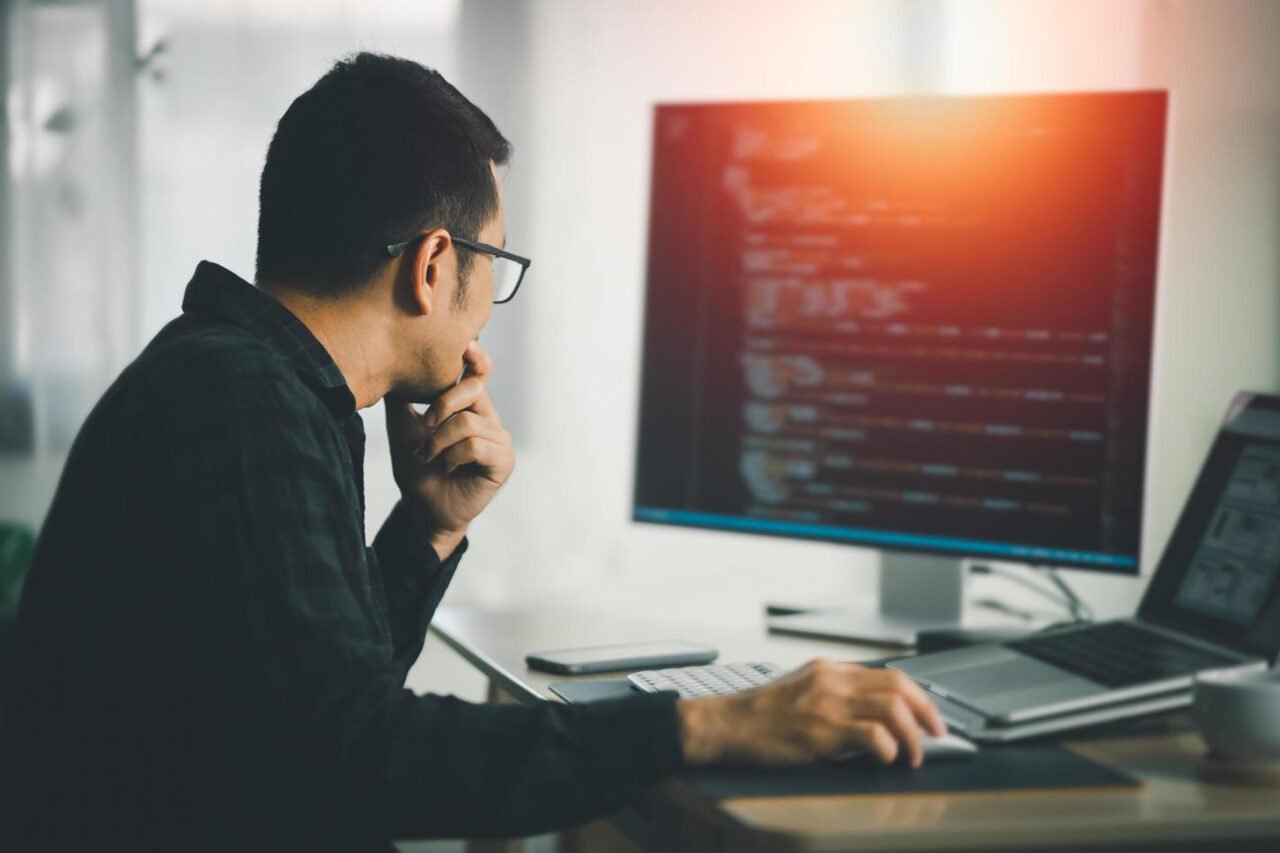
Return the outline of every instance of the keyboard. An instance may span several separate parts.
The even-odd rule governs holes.
[[[684,698],[732,694],[768,683],[783,674],[784,670],[776,665],[768,663],[742,663],[686,667],[636,672],[628,676],[628,680],[636,687],[646,692],[674,691]]]
[[[1164,636],[1125,622],[1109,622],[1083,629],[1006,642],[1006,647],[1110,688],[1119,688],[1192,675],[1200,671],[1239,663],[1238,659]]]

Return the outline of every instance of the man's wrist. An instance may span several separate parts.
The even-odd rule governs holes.
[[[434,528],[430,524],[430,514],[420,501],[402,493],[402,510],[409,522],[430,545],[441,561],[447,560],[457,549],[466,535],[467,530],[455,531],[446,531]]]
[[[682,699],[677,702],[677,715],[679,720],[681,743],[684,760],[689,765],[713,764],[722,761],[731,754],[731,738],[735,724],[733,720],[734,709],[731,697],[708,697],[696,699]]]
[[[465,536],[465,531],[461,532],[445,534],[437,532],[432,534],[428,534],[428,540],[441,561],[446,561],[457,549]]]

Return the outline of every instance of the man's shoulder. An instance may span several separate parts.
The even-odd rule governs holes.
[[[103,402],[113,397],[127,409],[144,409],[150,418],[161,422],[198,417],[229,425],[248,416],[259,430],[296,425],[297,416],[323,416],[323,403],[304,383],[289,360],[252,333],[233,324],[185,314],[168,324],[121,375]],[[276,413],[293,413],[293,418],[275,417]]]
[[[221,384],[251,378],[298,380],[290,363],[264,341],[245,329],[232,323],[185,314],[171,322],[150,342],[130,368],[140,379],[144,378],[163,387],[178,384],[200,383]]]

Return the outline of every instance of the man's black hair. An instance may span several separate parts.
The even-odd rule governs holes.
[[[432,227],[443,227],[456,236],[473,240],[498,210],[498,191],[489,163],[506,164],[512,149],[493,122],[436,71],[405,59],[364,52],[336,63],[312,88],[295,99],[278,124],[261,177],[256,279],[293,286],[320,297],[348,293],[367,281],[390,261],[384,248]],[[457,253],[461,288],[473,252]]]

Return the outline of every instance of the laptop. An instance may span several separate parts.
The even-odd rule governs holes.
[[[1010,741],[1189,705],[1194,675],[1209,670],[1264,670],[1280,648],[1280,397],[1240,393],[1233,401],[1134,618],[1073,626],[1014,640],[918,656],[889,663],[929,690],[952,727],[976,740]]]

